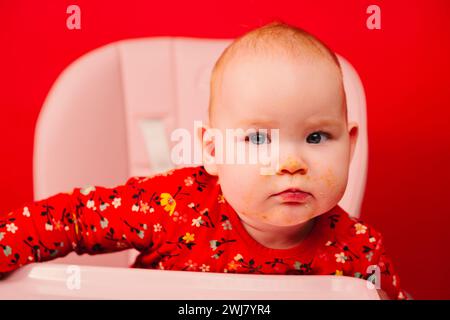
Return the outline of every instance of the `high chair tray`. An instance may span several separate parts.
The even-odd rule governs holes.
[[[190,300],[237,299],[260,300],[299,299],[360,299],[379,300],[380,296],[375,288],[370,288],[371,284],[364,280],[352,277],[315,275],[314,276],[237,274],[162,270],[69,265],[49,263],[38,263],[25,266],[12,273],[0,282],[0,300],[5,299],[123,299]]]

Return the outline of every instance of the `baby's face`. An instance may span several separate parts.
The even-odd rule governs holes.
[[[292,226],[299,225],[327,211],[336,205],[343,195],[347,184],[349,166],[357,136],[357,128],[355,124],[346,122],[346,110],[343,103],[344,97],[340,75],[337,67],[330,62],[322,61],[306,63],[287,58],[247,57],[232,62],[226,69],[218,89],[213,124],[225,134],[225,129],[268,129],[268,136],[249,137],[248,141],[241,140],[246,146],[246,153],[252,148],[261,148],[260,143],[268,143],[270,138],[270,129],[279,129],[279,165],[274,175],[262,175],[260,169],[268,164],[219,164],[215,167],[224,196],[228,202],[244,220],[251,221],[254,226]],[[310,194],[305,199],[289,198],[274,195],[290,188],[297,188]]]

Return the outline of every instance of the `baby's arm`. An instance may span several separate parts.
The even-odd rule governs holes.
[[[144,250],[152,245],[152,237],[153,221],[163,219],[164,211],[159,204],[158,197],[155,186],[160,186],[165,176],[159,176],[155,178],[130,178],[126,184],[113,188],[106,188],[97,186],[86,188],[75,188],[71,193],[60,193],[43,200],[29,203],[7,214],[0,214],[0,273],[9,272],[29,263],[46,261],[65,256],[72,251],[82,254],[96,254],[124,250],[132,247],[140,250]],[[146,183],[140,184],[143,179]]]

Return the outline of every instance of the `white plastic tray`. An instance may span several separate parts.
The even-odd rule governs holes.
[[[340,276],[319,276],[234,274],[184,271],[178,271],[87,266],[81,266],[47,263],[37,263],[28,265],[12,273],[0,282],[0,299],[141,299],[170,300],[174,299],[187,300],[238,299],[258,300],[299,299],[364,299],[379,300],[380,296],[370,283],[362,279]]]

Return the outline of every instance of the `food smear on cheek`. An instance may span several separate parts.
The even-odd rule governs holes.
[[[336,178],[331,169],[332,168],[328,168],[325,173],[314,179],[315,182],[323,182],[329,189],[333,188],[337,185],[336,180]],[[320,193],[318,194],[322,194],[324,193]]]
[[[247,216],[250,214],[248,214],[250,210],[253,196],[253,189],[250,189],[250,191],[246,193],[242,196],[242,208],[243,206],[242,214]]]

